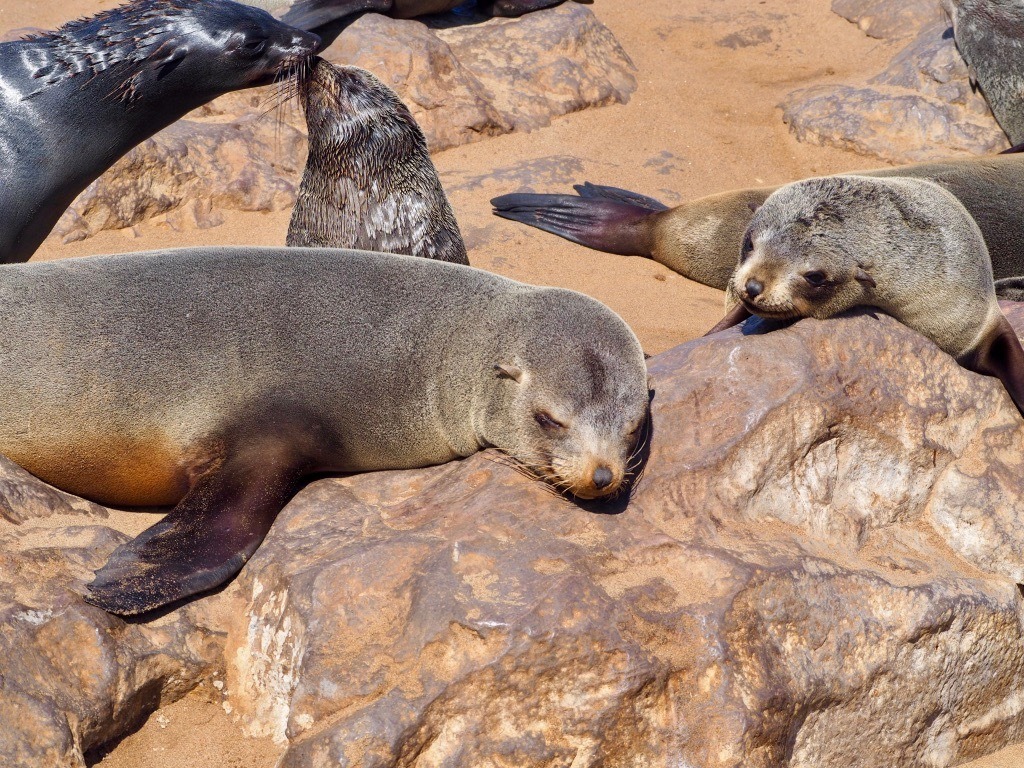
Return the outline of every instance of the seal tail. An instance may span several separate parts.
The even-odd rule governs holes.
[[[520,222],[557,235],[571,241],[600,251],[622,255],[652,257],[653,238],[652,233],[653,217],[668,209],[657,201],[628,191],[586,183],[575,187],[580,196],[518,193],[500,196],[491,200],[494,215]]]

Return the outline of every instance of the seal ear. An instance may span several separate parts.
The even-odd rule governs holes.
[[[856,280],[864,285],[869,286],[872,288],[878,287],[875,281],[863,268],[858,268],[854,276]]]
[[[752,213],[756,212],[761,206],[761,204],[751,200],[752,201],[748,201],[748,207]]]
[[[522,369],[514,364],[497,364],[493,366],[498,378],[508,378],[518,383],[521,382],[522,374]]]

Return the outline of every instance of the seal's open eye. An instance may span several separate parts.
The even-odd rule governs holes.
[[[241,45],[241,50],[250,55],[258,55],[264,51],[267,43],[267,39],[250,39]]]
[[[803,276],[807,283],[811,286],[816,288],[823,286],[827,279],[827,275],[820,271],[815,270],[804,273]]]
[[[540,426],[546,430],[560,430],[565,429],[565,425],[560,422],[549,413],[545,411],[538,411],[534,413],[534,419]]]

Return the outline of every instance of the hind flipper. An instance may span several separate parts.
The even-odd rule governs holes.
[[[753,315],[742,303],[737,303],[719,322],[705,333],[704,336],[708,336],[730,328],[744,321]]]
[[[1020,143],[998,153],[999,154],[1012,154],[1024,152],[1024,143]]]
[[[655,213],[648,209],[628,203],[566,195],[550,195],[520,193],[501,196],[491,200],[495,215],[524,223],[594,249],[614,254],[651,257],[653,237],[651,230]]]
[[[565,0],[491,0],[491,2],[481,2],[480,4],[484,10],[494,16],[507,17],[518,17],[530,12],[559,5]],[[583,4],[591,4],[594,0],[576,0]]]
[[[366,12],[386,12],[393,6],[392,0],[328,0],[297,0],[281,18],[282,22],[302,30],[311,31],[349,16],[354,16]]]
[[[999,324],[979,346],[960,361],[965,367],[983,374],[999,378],[1020,412],[1024,415],[1024,351],[1016,334],[1009,322],[1000,314]]]
[[[262,542],[277,515],[298,487],[299,467],[271,459],[266,464],[237,458],[199,478],[187,494],[166,517],[133,540],[118,547],[88,587],[87,601],[113,614],[128,616],[147,612],[224,584],[237,573]]]
[[[995,281],[995,289],[997,297],[1001,299],[1018,302],[1024,302],[1024,277],[1010,277]]]
[[[655,199],[638,193],[610,186],[596,185],[585,181],[582,185],[573,185],[580,197],[591,199],[605,199],[629,204],[655,212],[668,211],[669,207]]]

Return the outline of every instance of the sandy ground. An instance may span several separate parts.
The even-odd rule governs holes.
[[[540,131],[495,138],[434,156],[466,238],[474,265],[532,283],[565,286],[586,292],[609,304],[632,325],[649,353],[656,353],[701,334],[721,316],[721,293],[690,281],[650,261],[595,253],[546,234],[491,216],[488,200],[495,195],[520,190],[569,192],[572,183],[586,180],[637,190],[671,204],[736,187],[780,183],[812,175],[877,166],[876,161],[843,151],[798,144],[789,134],[776,105],[794,88],[824,82],[846,82],[879,70],[895,52],[894,44],[872,40],[830,11],[827,0],[797,3],[787,0],[596,0],[593,9],[617,36],[638,67],[639,88],[630,103],[571,115]],[[242,766],[258,768],[273,766],[280,750],[270,743],[244,738],[211,692],[195,694],[151,717],[141,730],[123,740],[109,755],[94,756],[104,768]],[[223,227],[183,234],[149,224],[138,228],[138,236],[110,233],[67,246],[46,245],[35,258],[47,259],[195,244],[283,244],[289,212],[265,215],[227,212]],[[104,0],[6,0],[0,8],[0,31],[27,26],[52,27],[75,15],[86,15],[117,3]],[[1005,768],[1024,764],[1024,750],[1013,749],[969,765],[973,768]]]

